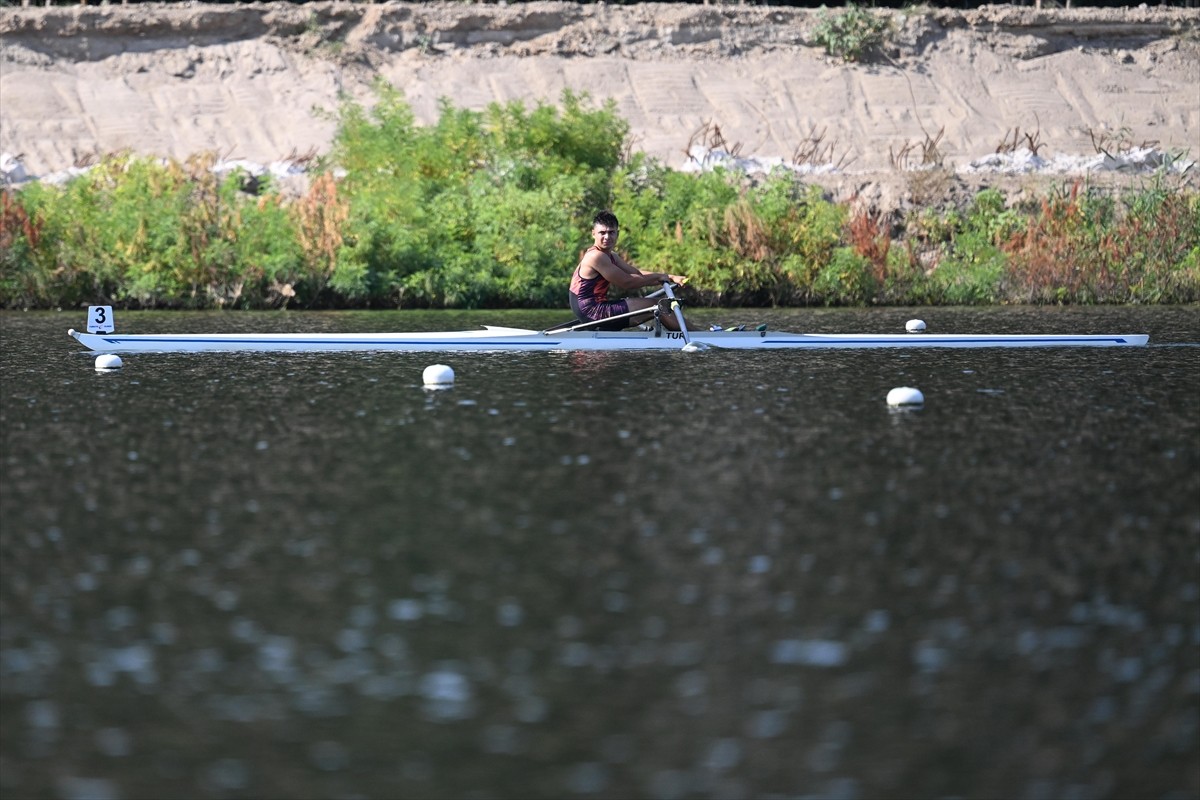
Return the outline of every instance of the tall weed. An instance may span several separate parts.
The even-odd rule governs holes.
[[[270,271],[272,295],[277,296],[281,305],[286,306],[292,298],[299,296],[302,302],[310,305],[323,295],[337,268],[346,234],[346,223],[350,214],[349,202],[339,192],[337,181],[331,171],[324,171],[311,183],[307,192],[291,209],[300,258],[298,264],[279,263]]]
[[[1200,218],[1195,197],[1153,190],[1133,194],[1122,202],[1083,191],[1077,182],[1067,192],[1045,198],[1026,229],[1016,232],[1003,245],[1010,259],[1016,299],[1025,302],[1135,303],[1140,302],[1192,302],[1199,296],[1195,254],[1200,245]]]

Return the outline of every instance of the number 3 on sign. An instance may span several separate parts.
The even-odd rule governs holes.
[[[88,311],[88,318],[87,329],[88,333],[112,333],[114,330],[112,306],[89,306]]]

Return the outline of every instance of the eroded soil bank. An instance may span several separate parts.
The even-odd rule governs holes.
[[[202,150],[264,163],[326,150],[334,130],[328,112],[345,96],[370,103],[372,82],[381,78],[401,88],[421,121],[435,120],[439,98],[474,109],[495,101],[554,102],[566,88],[613,100],[631,126],[631,145],[680,168],[689,165],[689,146],[720,141],[740,154],[823,168],[814,178],[838,195],[888,207],[929,202],[991,184],[1015,194],[1077,179],[1120,184],[1145,180],[1144,173],[1019,166],[972,171],[970,164],[1013,144],[1032,148],[1043,160],[1146,145],[1164,153],[1200,153],[1200,12],[1184,9],[1143,8],[1050,10],[995,5],[969,11],[881,12],[892,25],[884,52],[864,63],[850,64],[826,54],[814,37],[822,12],[808,9],[664,4],[617,6],[544,2],[512,5],[307,3],[11,8],[0,11],[0,151],[20,156],[30,175],[45,175],[120,149],[183,158]],[[1195,182],[1195,169],[1178,179]]]

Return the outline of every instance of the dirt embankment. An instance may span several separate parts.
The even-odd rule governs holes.
[[[824,167],[815,179],[842,197],[859,196],[886,207],[925,201],[990,182],[1018,192],[1033,184],[1072,179],[1069,168],[1048,160],[1147,145],[1162,152],[1200,152],[1200,11],[1154,8],[1046,10],[1001,5],[968,11],[887,12],[891,29],[882,55],[854,65],[827,55],[815,38],[822,11],[788,8],[659,4],[618,6],[541,2],[513,6],[334,2],[303,5],[281,3],[223,6],[138,5],[3,9],[0,14],[0,152],[21,154],[27,172],[41,176],[108,152],[124,150],[182,158],[203,150],[262,163],[328,148],[334,124],[316,109],[333,110],[343,94],[370,103],[372,81],[381,78],[401,88],[421,122],[435,119],[440,97],[473,109],[496,101],[555,102],[565,88],[612,100],[631,126],[633,146],[680,168],[689,165],[688,148],[704,129],[742,155]],[[1030,146],[1041,161],[1026,172],[970,169],[971,163],[1008,146]],[[1134,180],[1120,172],[1092,180]]]

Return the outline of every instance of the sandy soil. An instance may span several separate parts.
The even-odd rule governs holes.
[[[1200,153],[1200,11],[1157,8],[1046,10],[998,5],[970,11],[880,12],[890,17],[889,42],[882,55],[857,65],[828,56],[813,40],[821,11],[763,6],[650,4],[618,6],[542,2],[514,5],[318,3],[314,4],[74,6],[0,9],[0,152],[19,154],[30,175],[43,175],[122,149],[182,158],[202,150],[263,163],[327,149],[334,125],[315,110],[336,108],[341,92],[369,104],[371,81],[381,77],[402,89],[421,122],[435,119],[439,97],[475,109],[495,101],[554,102],[566,88],[613,100],[632,128],[632,145],[679,168],[688,165],[688,146],[717,126],[726,144],[743,155],[827,163],[820,181],[840,195],[892,206],[1000,182],[1016,193],[1040,179],[1063,181],[1062,171],[1044,167],[1029,174],[970,171],[968,164],[1016,140],[1044,157],[1096,155],[1096,144]],[[915,170],[932,142],[939,171]]]

